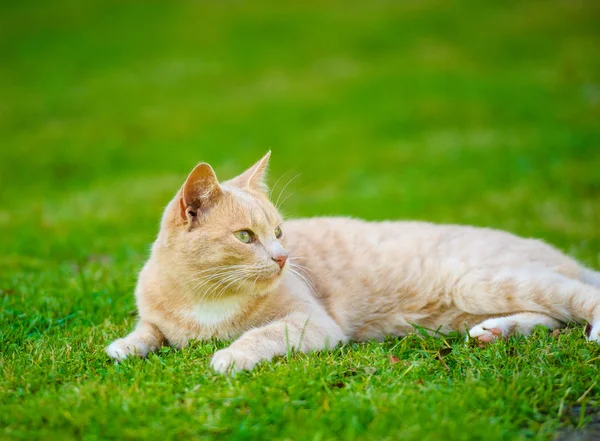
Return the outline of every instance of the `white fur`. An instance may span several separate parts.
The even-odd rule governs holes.
[[[217,300],[207,300],[197,305],[190,311],[188,315],[200,324],[204,326],[215,326],[232,318],[240,311],[241,305],[241,299],[235,296]]]
[[[215,353],[210,363],[215,371],[222,374],[233,373],[243,370],[251,370],[259,360],[259,358],[251,356],[253,355],[244,351],[230,348],[225,348]]]
[[[467,339],[472,338],[477,338],[485,336],[487,341],[491,341],[501,337],[506,337],[513,333],[526,336],[530,335],[536,326],[544,326],[550,329],[554,329],[561,326],[561,322],[550,317],[544,314],[536,313],[520,313],[509,316],[488,319],[470,329],[467,335]],[[497,335],[492,332],[493,328],[501,331],[501,335]]]
[[[597,324],[593,326],[589,336],[587,340],[595,342],[599,344],[600,344],[600,324]]]
[[[112,358],[118,361],[122,361],[131,356],[136,355],[144,358],[148,353],[150,349],[147,344],[137,339],[127,337],[115,341],[106,348],[106,353]]]

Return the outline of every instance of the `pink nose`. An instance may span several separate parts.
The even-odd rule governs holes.
[[[279,265],[279,267],[282,269],[285,264],[287,260],[287,255],[282,255],[271,258]]]

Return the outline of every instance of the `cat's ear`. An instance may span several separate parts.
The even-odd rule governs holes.
[[[267,154],[251,167],[243,173],[232,180],[237,185],[243,188],[246,187],[267,193],[269,189],[266,183],[266,172],[271,153],[270,150]]]
[[[222,191],[216,176],[211,166],[206,163],[199,163],[189,175],[181,190],[180,207],[182,219],[192,219],[197,217],[200,212],[209,208],[221,195]]]

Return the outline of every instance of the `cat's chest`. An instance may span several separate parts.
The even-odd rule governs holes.
[[[249,329],[263,324],[271,318],[261,306],[261,302],[248,304],[248,300],[243,297],[229,297],[224,299],[204,301],[180,310],[176,313],[172,320],[169,320],[161,330],[171,345],[178,347],[184,347],[190,339],[204,341],[214,338],[221,340],[228,340],[236,338]]]
[[[183,311],[182,314],[202,327],[218,327],[231,320],[242,311],[242,307],[241,300],[236,297],[232,297],[219,300],[206,301],[193,306],[186,311]]]
[[[183,308],[160,318],[161,330],[170,345],[180,348],[186,346],[189,340],[197,340],[204,341],[216,338],[220,340],[236,338],[241,332],[243,325],[240,315],[244,307],[238,298],[226,298],[218,301],[207,301]]]

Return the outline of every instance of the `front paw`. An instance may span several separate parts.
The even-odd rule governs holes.
[[[145,357],[149,351],[148,345],[140,341],[135,341],[125,338],[121,338],[111,343],[105,350],[108,356],[120,362],[131,356]]]
[[[218,351],[214,354],[211,362],[211,366],[217,373],[225,374],[238,372],[244,370],[251,370],[257,363],[260,360],[248,352],[230,348],[226,348]]]

